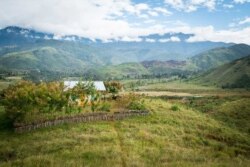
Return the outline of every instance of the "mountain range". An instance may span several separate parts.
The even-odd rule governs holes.
[[[170,33],[161,35],[153,34],[140,37],[141,41],[137,42],[129,41],[121,41],[103,42],[99,40],[92,41],[91,39],[84,38],[76,36],[64,36],[60,38],[53,34],[38,32],[37,31],[18,27],[7,27],[0,30],[0,57],[7,54],[24,51],[37,56],[30,52],[38,51],[44,47],[54,48],[54,51],[61,55],[67,56],[69,54],[71,58],[78,59],[86,64],[93,65],[110,65],[119,64],[127,62],[138,62],[150,60],[184,60],[197,54],[213,48],[231,46],[232,44],[209,42],[203,42],[189,43],[184,41],[193,35],[192,34],[174,33]],[[145,40],[153,40],[156,42],[148,42]],[[173,41],[173,39],[178,39],[177,41]]]
[[[163,34],[162,35],[154,34],[139,37],[140,41],[102,41],[98,39],[94,40],[73,35],[60,37],[56,35],[48,33],[40,32],[30,29],[12,26],[0,30],[0,69],[5,70],[40,70],[72,73],[73,72],[87,73],[89,75],[98,75],[104,77],[110,77],[148,75],[152,75],[176,73],[184,73],[198,71],[205,71],[246,56],[250,54],[250,46],[243,44],[239,44],[216,42],[195,42],[191,43],[185,41],[194,34],[173,33]]]

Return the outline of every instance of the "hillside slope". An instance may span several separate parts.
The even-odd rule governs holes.
[[[146,75],[150,75],[150,71],[147,70],[143,65],[139,63],[132,62],[130,63],[124,63],[117,65],[109,65],[101,67],[94,68],[90,68],[87,73],[87,77],[89,74],[90,78],[92,76],[106,80],[104,79],[111,78],[119,79],[124,78],[128,78],[132,77],[133,78],[139,76]]]
[[[191,58],[190,59],[191,63],[195,64],[196,65],[198,69],[206,71],[205,70],[211,69],[232,61],[249,55],[250,53],[250,46],[245,44],[237,44],[229,47],[225,47],[212,49],[208,51],[201,53]]]
[[[56,49],[52,47],[44,47],[40,48],[26,51],[16,52],[6,54],[0,57],[0,67],[2,67],[8,69],[30,70],[38,69],[39,70],[57,71],[74,70],[83,70],[88,65],[81,60],[75,57],[74,57],[69,53],[62,50]]]
[[[236,60],[230,63],[225,64],[219,67],[209,71],[197,78],[195,80],[202,83],[211,84],[222,87],[226,87],[245,88],[250,88],[250,54],[249,56]]]
[[[144,166],[202,166],[206,167],[217,166],[226,166],[230,167],[241,166],[249,166],[249,155],[250,151],[249,131],[249,99],[240,99],[236,101],[225,103],[219,106],[215,105],[214,111],[220,111],[215,116],[211,113],[207,114],[193,110],[189,107],[185,106],[181,106],[179,111],[172,111],[171,108],[176,104],[170,100],[152,99],[145,99],[145,103],[151,112],[153,113],[145,117],[138,117],[116,121],[106,121],[89,123],[67,124],[50,128],[46,128],[28,133],[18,134],[11,132],[6,132],[0,131],[0,164],[3,166],[45,166],[85,166]],[[243,117],[245,123],[243,129],[234,126]],[[232,117],[229,108],[234,108],[239,112]],[[0,124],[4,119],[0,111]]]

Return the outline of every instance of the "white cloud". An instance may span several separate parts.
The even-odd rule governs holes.
[[[69,37],[64,38],[64,40],[69,41],[75,41],[77,39],[73,36]]]
[[[241,25],[245,24],[250,23],[250,17],[248,17],[238,23],[240,24]]]
[[[184,0],[164,0],[165,3],[169,5],[178,10],[189,12],[192,12],[197,10],[198,8],[203,7],[208,8],[210,10],[214,10],[216,5],[216,0],[188,0],[190,1]]]
[[[155,7],[154,10],[155,11],[163,14],[167,16],[172,15],[172,12],[171,12],[164,8],[160,7]]]
[[[193,29],[193,34],[194,32],[195,36],[191,37],[187,40],[187,42],[191,42],[206,41],[223,42],[221,41],[226,42],[231,43],[229,42],[240,43],[245,43],[250,44],[250,27],[245,28],[240,30],[224,30],[216,31],[213,26],[210,26],[206,27],[198,27]]]
[[[105,42],[110,42],[114,40],[127,41],[135,41],[139,42],[143,40],[138,36],[145,36],[151,34],[162,34],[170,32],[175,32],[192,33],[196,35],[189,39],[188,42],[212,40],[216,41],[242,43],[246,43],[250,44],[250,27],[233,30],[224,30],[216,31],[212,26],[204,27],[192,27],[185,23],[168,20],[161,20],[161,22],[152,19],[153,17],[148,12],[155,12],[159,14],[169,15],[173,14],[165,8],[159,7],[152,7],[144,3],[135,4],[130,1],[132,0],[90,0],[44,0],[40,1],[30,0],[0,0],[0,27],[14,25],[28,28],[32,28],[37,30],[57,34],[53,37],[58,40],[64,35],[76,35],[88,38],[94,41],[96,39],[100,39]],[[201,7],[210,9],[211,10],[215,8],[216,0],[191,0],[187,1],[181,0],[165,0],[165,3],[179,10],[186,11],[194,11]],[[143,21],[138,23],[147,23],[147,26],[142,27],[142,26],[134,24],[137,19],[143,19]],[[177,42],[181,40],[172,37],[167,40]],[[240,21],[242,25],[248,23],[248,19]],[[131,22],[128,20],[130,18],[136,19]]]
[[[173,42],[180,42],[181,40],[177,37],[174,36],[169,39]]]
[[[147,24],[155,23],[155,20],[151,19],[148,19],[143,22]]]
[[[159,39],[159,42],[163,43],[168,42],[171,40],[168,38],[166,39]]]
[[[250,24],[250,17],[245,17],[244,19],[240,20],[238,19],[233,22],[229,24],[229,27],[234,28],[238,28],[238,30],[241,26],[242,27],[246,26]]]
[[[141,42],[142,40],[142,39],[137,37],[135,38],[130,37],[126,36],[124,38],[123,36],[120,40],[119,38],[119,41],[132,42]]]
[[[182,0],[166,0],[164,1],[167,5],[168,4],[177,9],[183,8],[184,4]]]
[[[148,19],[148,15],[142,13],[149,11],[147,10],[154,11],[148,5],[143,3],[135,4],[128,0],[70,0],[72,1],[64,0],[45,0],[41,1],[27,0],[10,0],[6,1],[0,0],[0,27],[3,27],[11,25],[15,25],[29,28],[33,28],[37,30],[54,33],[61,36],[64,35],[69,35],[73,34],[90,38],[92,39],[99,38],[104,40],[114,38],[128,36],[133,36],[137,33],[133,32],[142,30],[134,30],[134,27],[123,17],[126,15],[133,15],[133,17],[139,17]]]
[[[230,22],[229,27],[235,27],[238,26],[234,23],[231,23]]]
[[[158,13],[154,11],[148,11],[148,14],[152,16],[158,16]]]
[[[141,14],[137,16],[140,18],[147,19],[149,19],[149,15],[145,14]]]
[[[172,36],[172,37],[164,39],[159,39],[159,42],[163,43],[168,42],[180,42],[181,41],[178,37],[174,36]]]
[[[141,3],[136,5],[135,6],[136,10],[142,11],[140,10],[145,10],[149,9],[149,6],[147,4]]]
[[[51,38],[50,37],[46,35],[44,38],[46,40],[50,40]]]
[[[234,7],[234,5],[230,4],[223,4],[223,7],[226,8],[230,9]]]
[[[146,38],[145,41],[147,42],[151,42],[151,43],[155,42],[155,39]]]
[[[242,4],[250,2],[250,0],[234,0],[234,3],[238,4]]]

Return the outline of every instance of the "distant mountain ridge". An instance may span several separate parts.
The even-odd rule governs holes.
[[[232,46],[226,47],[222,47],[209,50],[201,53],[195,56],[190,58],[190,61],[197,66],[198,69],[206,71],[204,70],[206,70],[217,67],[224,64],[249,55],[250,53],[250,46],[245,44],[237,44]]]
[[[189,43],[184,41],[190,37],[194,34],[173,33],[161,34],[163,35],[156,34],[152,34],[145,36],[140,36],[141,41],[112,41],[107,43],[97,39],[96,41],[86,38],[73,35],[62,36],[60,37],[50,33],[38,32],[34,30],[19,27],[11,26],[0,30],[0,50],[3,48],[9,47],[7,52],[11,52],[13,49],[9,48],[15,46],[15,50],[21,49],[22,50],[27,49],[31,49],[35,47],[46,46],[52,47],[50,43],[58,43],[56,44],[67,42],[68,45],[74,45],[74,43],[78,43],[79,47],[84,46],[92,47],[96,52],[91,51],[91,53],[100,57],[104,56],[108,63],[114,64],[118,64],[126,62],[140,62],[146,60],[182,60],[195,55],[202,52],[213,48],[233,45],[220,42],[203,42]],[[0,56],[3,54],[0,51]],[[97,53],[102,52],[101,55]]]
[[[194,81],[205,84],[217,86],[225,88],[250,88],[250,54],[249,56],[241,58],[242,59],[233,60],[235,61],[223,65],[209,71],[203,74],[194,80]]]
[[[50,39],[59,40],[72,41],[79,42],[87,44],[94,43],[102,43],[102,42],[106,43],[108,41],[103,41],[100,39],[90,39],[88,38],[75,35],[68,35],[60,36],[50,33],[40,32],[33,29],[23,28],[15,26],[10,26],[0,30],[0,34],[1,38],[0,44],[4,44],[4,42],[8,42],[8,40],[11,40],[11,37],[18,39],[17,37],[25,39],[30,40],[31,42],[37,39],[52,40]],[[178,38],[180,41],[184,41],[193,36],[195,36],[193,34],[175,33],[167,33],[162,35],[156,34],[151,34],[147,36],[141,36],[137,37],[142,40],[136,42],[148,42],[147,39],[154,40],[154,42],[164,42],[164,40],[169,40],[170,43],[172,41],[171,38],[172,37]],[[128,41],[120,39],[116,40],[111,40],[108,42],[123,42],[127,43],[133,41]],[[14,41],[10,41],[10,43],[13,43]],[[19,41],[17,40],[16,40],[17,43]],[[6,41],[3,39],[7,39]]]
[[[35,69],[52,71],[56,70],[57,71],[86,71],[96,69],[116,67],[119,64],[125,68],[126,64],[132,62],[141,64],[140,69],[145,68],[151,72],[149,73],[167,73],[173,70],[183,71],[187,70],[202,69],[204,65],[194,58],[190,57],[197,55],[203,57],[204,53],[210,53],[210,49],[222,48],[227,49],[234,44],[230,44],[213,42],[203,42],[189,43],[184,41],[193,35],[191,34],[175,33],[161,34],[163,35],[153,34],[146,36],[141,36],[142,40],[141,42],[135,42],[115,41],[107,43],[104,43],[99,40],[95,41],[95,42],[87,38],[80,37],[73,35],[65,36],[60,38],[53,34],[40,32],[33,30],[12,26],[0,30],[0,68],[10,70],[14,69],[17,70],[28,70]],[[169,40],[173,37],[177,38],[181,41],[174,41]],[[228,61],[241,57],[238,53],[237,55]],[[157,42],[146,42],[147,39],[155,40]],[[158,42],[162,39],[165,39],[165,42]],[[211,66],[215,67],[212,62]],[[237,51],[237,47],[233,50]],[[132,68],[130,64],[128,68]]]

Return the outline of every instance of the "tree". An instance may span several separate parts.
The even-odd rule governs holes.
[[[121,91],[123,87],[121,83],[117,81],[107,81],[109,82],[104,82],[107,92],[112,94],[112,98],[115,99],[117,98],[117,93],[118,95],[119,91]]]

